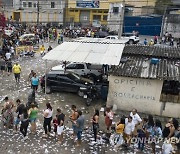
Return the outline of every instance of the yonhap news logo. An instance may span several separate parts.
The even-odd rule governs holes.
[[[141,143],[146,143],[150,144],[153,143],[157,144],[161,142],[173,144],[177,144],[180,143],[180,138],[174,137],[169,138],[155,137],[147,137],[149,138],[143,137],[132,137],[134,138],[127,139],[127,141],[134,144]]]

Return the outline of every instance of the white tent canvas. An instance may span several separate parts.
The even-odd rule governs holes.
[[[118,65],[120,61],[125,44],[123,43],[114,43],[88,42],[76,41],[74,42],[65,42],[60,45],[56,47],[48,53],[42,58],[45,60],[54,60],[61,61],[80,62],[91,63],[95,64],[99,64]]]

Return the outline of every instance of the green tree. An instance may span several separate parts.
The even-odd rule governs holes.
[[[156,0],[155,6],[155,10],[154,13],[157,14],[163,15],[166,8],[168,6],[172,5],[172,0]]]

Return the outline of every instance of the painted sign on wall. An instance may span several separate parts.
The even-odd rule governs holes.
[[[111,100],[113,99],[117,101],[118,100],[125,102],[135,102],[133,101],[140,102],[144,102],[159,101],[160,96],[163,82],[158,80],[153,80],[136,78],[122,77],[109,76],[109,93],[108,98],[109,96]]]

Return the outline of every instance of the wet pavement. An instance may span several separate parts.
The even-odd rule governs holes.
[[[85,100],[77,95],[72,93],[58,92],[46,95],[41,91],[40,86],[36,96],[36,100],[39,105],[39,110],[37,124],[37,131],[36,135],[30,134],[30,130],[28,127],[28,140],[24,141],[21,141],[23,137],[20,132],[16,133],[12,130],[4,130],[0,126],[0,153],[4,153],[16,154],[20,153],[27,154],[36,154],[34,153],[43,154],[55,154],[59,153],[66,154],[76,153],[83,154],[102,154],[106,153],[111,154],[115,153],[112,146],[106,143],[102,138],[105,134],[104,132],[105,128],[103,112],[100,113],[100,124],[99,135],[97,143],[94,142],[91,124],[91,117],[93,116],[93,112],[95,108],[99,109],[106,104],[101,100],[95,101],[91,106],[87,107],[85,104]],[[14,103],[18,97],[23,103],[27,102],[28,95],[31,89],[30,84],[28,80],[28,76],[31,70],[35,71],[40,78],[45,72],[45,63],[38,52],[34,57],[22,58],[18,60],[22,68],[21,78],[20,83],[16,83],[13,74],[9,75],[5,74],[4,75],[0,74],[0,105],[2,108],[4,96],[8,96]],[[52,104],[54,111],[58,108],[61,108],[63,112],[66,116],[65,121],[65,128],[64,139],[61,145],[57,143],[52,131],[51,136],[47,139],[43,138],[43,117],[42,112],[45,107],[46,102],[50,102]],[[77,108],[82,110],[86,120],[85,125],[85,129],[83,133],[82,143],[82,147],[75,147],[75,142],[72,135],[71,123],[68,118],[71,113],[70,108],[72,104],[76,104]],[[122,154],[143,153],[151,153],[151,149],[149,145],[146,148],[144,152],[137,152],[136,148],[133,144],[130,149],[122,149],[116,153]],[[48,70],[52,67],[60,63],[56,61],[48,61]],[[115,122],[119,116],[119,115],[128,114],[124,112],[122,112],[115,116]],[[53,48],[57,43],[52,43]],[[47,42],[44,46],[48,47]],[[157,150],[160,149],[157,145]]]

